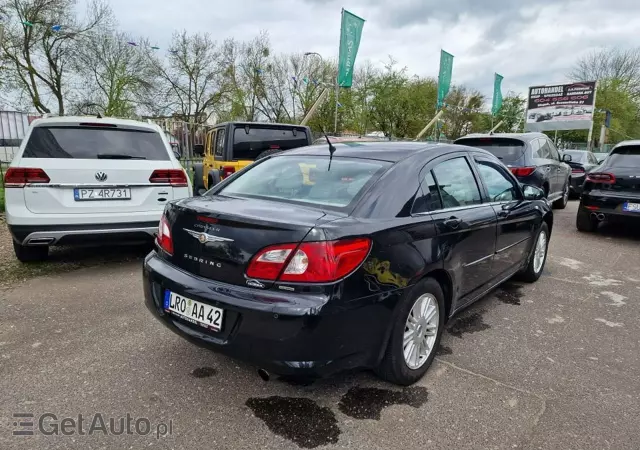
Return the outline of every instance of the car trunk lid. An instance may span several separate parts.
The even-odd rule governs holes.
[[[237,285],[247,285],[246,269],[252,257],[261,249],[270,245],[282,243],[297,243],[303,240],[312,228],[336,219],[343,215],[324,212],[318,209],[283,203],[245,198],[237,198],[218,195],[190,198],[172,206],[167,213],[172,236],[174,253],[171,259],[174,264],[194,274],[207,278]],[[262,286],[267,287],[273,283],[262,281]]]

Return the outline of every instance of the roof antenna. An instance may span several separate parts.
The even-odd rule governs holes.
[[[331,164],[333,155],[336,150],[336,148],[331,142],[329,138],[323,128],[321,126],[321,130],[329,146],[330,157],[329,162],[328,171],[330,171]]]

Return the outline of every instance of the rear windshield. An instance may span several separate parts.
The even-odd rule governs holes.
[[[283,156],[269,159],[253,167],[222,189],[219,194],[224,195],[274,199],[299,203],[305,203],[340,209],[345,208],[356,201],[359,196],[392,164],[387,162],[357,159],[334,158],[329,169],[329,155],[320,157],[308,156]]]
[[[607,158],[607,165],[615,167],[640,167],[640,146],[632,146],[631,145],[617,148],[611,151]]]
[[[307,134],[305,129],[299,129],[276,127],[271,128],[267,127],[250,127],[247,134],[245,127],[238,127],[234,130],[233,143],[233,159],[238,160],[254,160],[264,151],[276,148],[277,149],[286,150],[309,145]]]
[[[571,150],[563,150],[563,153],[566,154],[570,155],[572,159],[572,162],[586,162],[587,160],[587,154],[586,152]]]
[[[519,162],[524,154],[525,148],[524,144],[521,140],[506,138],[467,138],[455,141],[455,144],[464,145],[483,149],[489,151],[504,163],[507,164]]]
[[[88,127],[81,127],[37,127],[33,129],[24,151],[23,158],[63,158],[86,159],[130,159],[169,160],[169,155],[160,134],[153,131]]]

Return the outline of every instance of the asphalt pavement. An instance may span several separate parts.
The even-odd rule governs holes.
[[[305,386],[284,380],[261,381],[253,367],[198,348],[176,336],[153,319],[142,303],[141,260],[117,263],[34,279],[0,294],[0,449],[63,448],[287,449],[291,448],[514,449],[640,449],[640,232],[611,228],[589,236],[575,231],[576,201],[562,211],[556,211],[549,256],[543,277],[535,284],[509,283],[470,307],[449,323],[436,361],[420,384],[403,389],[384,383],[367,371],[349,372]]]

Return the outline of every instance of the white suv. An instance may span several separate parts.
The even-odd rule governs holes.
[[[6,219],[13,238],[16,257],[23,262],[41,260],[47,258],[49,246],[152,239],[158,229],[158,224],[166,204],[172,200],[190,196],[192,191],[191,182],[171,148],[167,138],[158,125],[130,120],[89,117],[53,117],[35,120],[31,125],[5,176]]]

